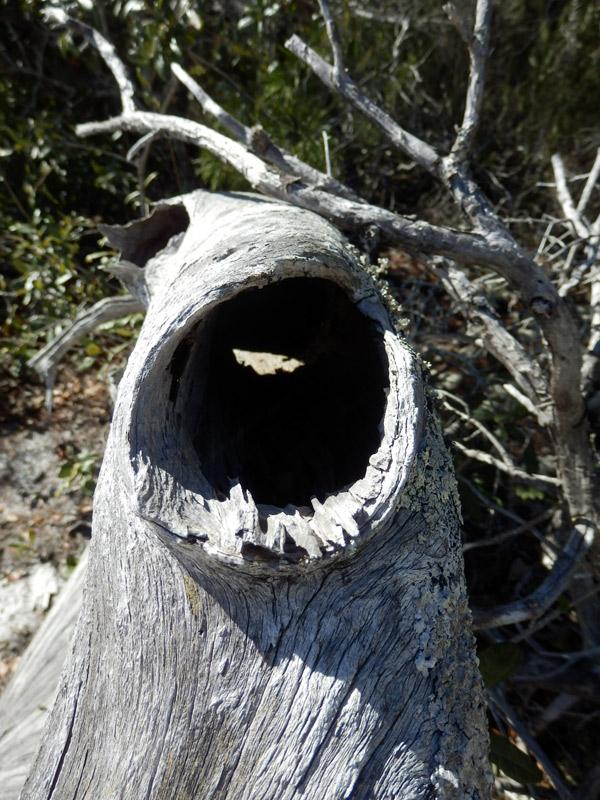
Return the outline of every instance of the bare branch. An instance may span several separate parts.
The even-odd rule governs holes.
[[[459,206],[478,229],[503,238],[514,247],[518,247],[508,231],[495,214],[487,200],[462,163],[452,153],[443,159],[433,147],[406,130],[361,91],[346,71],[338,72],[295,34],[286,43],[286,48],[307,64],[326,86],[340,95],[381,130],[391,143],[443,183]]]
[[[312,67],[325,83],[338,92],[381,128],[391,141],[442,181],[473,223],[478,233],[467,233],[405,218],[367,203],[325,191],[313,181],[314,174],[267,162],[272,143],[263,130],[252,129],[251,149],[196,123],[176,117],[152,113],[132,112],[104,122],[84,124],[78,130],[81,135],[119,130],[143,133],[158,132],[205,148],[240,172],[260,192],[314,211],[329,219],[342,230],[354,232],[377,225],[383,243],[402,246],[410,251],[444,256],[461,263],[491,268],[506,279],[539,323],[551,353],[552,435],[557,447],[558,472],[573,517],[600,517],[600,500],[595,489],[594,467],[586,431],[582,424],[584,406],[580,390],[581,358],[576,327],[567,307],[543,269],[524,253],[494,212],[472,177],[453,155],[441,159],[434,149],[402,128],[362,94],[345,72],[339,74],[296,36],[291,38],[287,47]],[[518,385],[529,396],[525,382]]]
[[[534,526],[551,518],[556,511],[556,505],[546,510],[540,514],[512,529],[496,535],[473,541],[463,543],[463,552],[484,547],[494,546],[502,543],[522,533],[529,531],[533,531]]]
[[[256,151],[256,129],[249,128],[241,123],[226,111],[208,95],[190,75],[178,64],[172,64],[171,68],[173,73],[177,78],[200,104],[204,112],[214,117],[232,136],[266,161],[318,188],[357,202],[364,202],[356,193],[340,182],[312,167],[297,158],[278,148],[261,128],[263,146],[260,153]]]
[[[440,177],[439,167],[440,156],[431,146],[407,131],[363,94],[351,78],[344,72],[337,74],[334,68],[323,59],[297,36],[293,35],[286,43],[286,47],[311,68],[324,84],[339,94],[382,130],[394,145],[433,175]]]
[[[146,169],[154,137],[149,136],[143,148],[140,148],[140,154],[136,164],[138,176],[138,182],[139,202],[140,216],[146,216],[149,210],[146,196],[146,187],[145,183],[146,177]],[[165,113],[174,98],[177,84],[175,79],[172,75],[167,85],[167,89],[163,100],[160,107],[160,112]],[[132,147],[128,154],[128,159],[134,150]]]
[[[593,542],[596,528],[589,521],[581,520],[575,524],[565,548],[561,552],[547,577],[535,591],[524,599],[488,610],[473,609],[473,623],[475,628],[479,630],[499,627],[540,617],[558,598],[567,588],[575,571]]]
[[[524,299],[528,294],[532,302],[525,301],[529,309],[540,322],[552,353],[552,382],[554,398],[560,395],[560,424],[563,432],[577,423],[583,412],[583,404],[579,392],[581,359],[572,357],[578,337],[574,322],[545,273],[522,254],[517,244],[493,211],[478,186],[454,154],[442,160],[432,147],[406,131],[361,92],[347,74],[338,75],[333,68],[297,37],[293,36],[285,45],[306,63],[324,83],[343,97],[381,129],[391,142],[444,183],[467,215],[486,236],[490,249],[496,248],[506,254],[511,253],[513,266],[520,265],[516,270],[510,269],[511,277],[496,264],[493,268],[508,279],[512,286]],[[478,5],[476,27],[480,31],[482,49],[477,58],[477,64],[483,64],[489,16],[489,4],[483,0]],[[533,282],[541,289],[540,295],[530,295],[524,285],[531,286]],[[546,306],[548,296],[541,295],[547,289],[554,299]],[[383,232],[386,226],[379,222]],[[578,442],[578,450],[584,442]],[[477,108],[477,100],[472,107]]]
[[[565,217],[569,220],[578,236],[587,239],[590,233],[588,228],[582,220],[575,206],[570,192],[568,188],[562,157],[558,154],[553,154],[551,161],[555,178],[557,195]]]
[[[453,446],[467,457],[492,466],[516,479],[529,484],[542,484],[556,486],[561,486],[561,481],[555,477],[536,474],[529,474],[518,468],[513,464],[497,458],[483,451],[465,447],[459,442],[454,442]]]
[[[511,678],[511,681],[518,682],[534,682],[541,679],[549,681],[561,675],[566,671],[572,668],[574,664],[584,659],[594,658],[600,655],[600,647],[595,647],[574,652],[549,652],[541,653],[528,659],[528,667],[529,675],[521,672]],[[544,670],[550,659],[557,659],[562,662],[556,667],[549,670]]]
[[[312,67],[326,84],[340,93],[380,127],[393,142],[416,161],[445,182],[471,218],[477,220],[492,239],[431,226],[423,222],[413,222],[366,204],[359,204],[344,192],[340,199],[312,187],[314,176],[298,170],[293,177],[267,169],[263,162],[224,137],[216,147],[214,137],[219,135],[205,128],[198,139],[199,126],[190,131],[194,124],[177,118],[146,115],[142,118],[137,112],[122,115],[127,124],[112,121],[84,126],[79,129],[82,134],[123,128],[145,133],[158,130],[205,147],[245,175],[253,186],[267,194],[294,202],[324,215],[344,230],[358,226],[379,225],[385,241],[426,253],[438,253],[465,263],[491,267],[504,276],[519,293],[529,310],[539,319],[553,354],[554,384],[567,397],[580,382],[579,362],[572,357],[572,346],[576,338],[573,324],[554,287],[545,274],[521,250],[496,217],[472,179],[452,163],[442,163],[433,148],[407,132],[366,97],[345,73],[339,74],[297,37],[292,37],[287,46]],[[115,64],[114,72],[124,103],[132,96],[123,66]],[[573,396],[564,406],[572,410],[564,422],[572,424],[570,417],[581,415],[582,402]],[[108,44],[108,56],[112,63],[119,60]],[[96,46],[103,47],[104,39],[93,39]]]
[[[507,383],[502,384],[504,391],[512,397],[518,402],[530,413],[537,417],[538,415],[538,410],[528,397],[524,396],[513,384]],[[538,362],[532,362],[537,365]]]
[[[494,212],[474,180],[453,154],[442,160],[434,149],[405,130],[363,94],[347,74],[340,75],[297,36],[293,36],[286,44],[287,48],[308,64],[323,82],[346,99],[382,130],[392,143],[443,182],[471,220],[484,234],[490,248],[511,256],[512,267],[505,271],[496,264],[492,267],[506,278],[523,299],[529,294],[530,302],[525,301],[528,308],[538,319],[549,344],[552,355],[552,384],[554,397],[560,396],[558,423],[563,433],[574,426],[583,413],[583,404],[579,391],[581,359],[572,357],[579,335],[569,312],[545,273],[523,254],[516,242]],[[487,2],[481,2],[478,7],[478,23],[484,27],[489,13]],[[525,285],[531,287],[534,282],[540,288],[540,294],[530,294]],[[386,224],[381,219],[377,222],[385,236]],[[577,443],[577,450],[581,452],[583,440]],[[553,299],[546,305],[550,294]]]
[[[594,164],[590,172],[578,203],[576,210],[579,215],[583,214],[591,197],[592,192],[600,175],[600,148],[599,146],[596,156]]]
[[[78,135],[85,136],[122,130],[139,133],[157,132],[206,149],[233,167],[249,181],[254,188],[270,196],[290,202],[321,214],[346,231],[354,231],[376,225],[380,228],[383,241],[391,245],[401,245],[412,251],[446,256],[461,263],[490,267],[502,275],[520,292],[524,302],[538,317],[552,319],[555,324],[561,322],[560,310],[555,307],[559,299],[554,287],[542,270],[518,249],[514,249],[506,242],[491,242],[483,235],[458,231],[407,218],[373,205],[336,196],[306,183],[272,167],[242,145],[198,123],[178,117],[150,112],[136,112],[103,121],[86,123],[76,128]]]
[[[173,74],[186,88],[190,93],[198,102],[204,112],[214,117],[225,129],[229,131],[234,138],[249,147],[250,145],[250,130],[228,113],[206,93],[194,79],[177,63],[171,64],[171,70]]]
[[[331,177],[332,171],[331,160],[330,156],[329,145],[329,138],[327,132],[323,129],[322,134],[324,153],[325,162],[326,166],[326,174]]]
[[[158,133],[150,132],[141,137],[128,151],[126,155],[127,161],[132,162],[139,153],[149,144],[155,139],[159,138]]]
[[[435,149],[406,131],[361,92],[348,75],[337,75],[332,67],[296,36],[292,36],[286,44],[287,48],[308,64],[323,82],[346,99],[382,130],[392,143],[443,182],[467,215],[484,234],[490,249],[506,254],[511,264],[508,271],[496,264],[492,267],[507,279],[524,300],[528,308],[540,322],[552,353],[553,382],[560,392],[572,394],[568,406],[582,414],[582,401],[572,393],[580,381],[580,361],[572,357],[573,346],[578,337],[573,321],[546,274],[526,256],[493,211],[477,184],[453,155],[441,160]],[[380,218],[376,221],[385,237],[387,233],[385,222]],[[331,216],[341,228],[345,228],[343,222]],[[539,293],[530,291],[534,284],[540,289]],[[466,264],[463,256],[458,261]],[[486,266],[482,260],[479,266]]]
[[[463,164],[467,162],[472,152],[475,138],[477,132],[485,82],[485,69],[489,46],[490,26],[492,5],[490,0],[478,0],[473,34],[469,42],[470,72],[463,119],[451,151],[452,156]]]
[[[145,311],[145,307],[141,300],[130,295],[106,298],[102,299],[89,309],[83,311],[52,341],[27,362],[29,367],[36,370],[46,383],[46,406],[49,412],[52,407],[52,392],[54,384],[56,366],[66,352],[84,336],[102,323],[138,312]]]
[[[593,387],[600,370],[600,264],[595,263],[591,270],[591,281],[590,304],[591,313],[590,324],[590,334],[587,349],[583,358],[582,371],[582,390],[585,396],[589,394]]]
[[[442,281],[447,292],[454,300],[467,321],[469,332],[482,340],[487,350],[505,366],[525,395],[535,405],[535,413],[541,425],[548,425],[552,417],[548,382],[538,362],[531,359],[516,338],[511,335],[501,323],[491,308],[484,294],[474,286],[464,274],[451,264],[434,259],[431,267]]]
[[[493,514],[497,514],[516,522],[526,530],[531,532],[538,540],[545,550],[551,549],[544,535],[535,528],[533,521],[527,522],[520,516],[514,512],[504,507],[493,502],[481,492],[477,488],[474,483],[459,473],[458,480],[466,485],[473,494],[476,497],[481,501],[482,505],[490,509]]]
[[[502,690],[497,688],[488,688],[486,693],[506,721],[524,743],[542,767],[544,772],[553,784],[560,796],[561,800],[576,800],[575,796],[558,770],[550,760],[536,740],[519,718],[507,701]]]
[[[512,462],[508,453],[494,434],[490,431],[477,419],[469,415],[468,410],[468,406],[463,401],[459,401],[466,411],[461,411],[450,403],[448,399],[459,400],[455,396],[446,391],[441,389],[437,389],[437,393],[444,398],[444,406],[450,411],[474,428],[488,440],[500,455],[505,465],[512,466]]]
[[[465,44],[470,48],[472,33],[462,14],[454,3],[449,2],[444,5],[443,9],[454,26]]]
[[[321,12],[325,22],[328,38],[331,46],[334,59],[334,70],[338,78],[344,71],[342,48],[338,30],[330,11],[328,0],[318,0]]]
[[[590,325],[590,337],[581,368],[581,386],[583,394],[587,395],[591,390],[600,366],[600,294],[600,267],[597,262],[600,239],[600,224],[591,225],[583,218],[581,209],[585,208],[600,173],[600,148],[588,178],[577,207],[575,206],[569,189],[562,159],[559,154],[552,155],[552,165],[555,177],[557,195],[565,216],[579,237],[585,242],[584,249],[587,259],[585,270],[589,269],[591,286],[590,301],[591,314]],[[570,278],[562,288],[564,292],[573,285],[574,278]]]
[[[111,43],[97,31],[79,20],[69,17],[61,8],[52,7],[42,10],[47,23],[56,28],[63,27],[72,29],[83,35],[96,49],[113,75],[119,90],[123,113],[130,113],[135,110],[134,93],[134,87],[127,74],[124,66]]]

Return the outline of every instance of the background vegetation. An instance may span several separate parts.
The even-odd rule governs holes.
[[[33,379],[25,363],[81,307],[119,289],[101,268],[111,257],[99,244],[96,222],[124,222],[141,214],[147,201],[196,188],[247,188],[241,178],[211,156],[175,143],[153,143],[142,169],[125,158],[134,138],[78,140],[73,127],[83,121],[105,119],[119,109],[113,80],[96,55],[78,36],[52,34],[42,20],[42,0],[0,0],[0,382],[0,414],[17,414],[20,386]],[[171,80],[169,64],[179,62],[218,102],[247,125],[261,124],[278,145],[323,169],[323,132],[327,133],[334,175],[380,205],[447,224],[461,224],[456,212],[425,172],[401,160],[375,130],[328,91],[283,46],[293,32],[328,56],[328,46],[322,22],[311,0],[228,0],[205,2],[82,1],[62,6],[102,32],[115,46],[141,89],[138,100],[146,107],[199,119],[201,114],[181,85]],[[560,150],[572,175],[587,173],[600,142],[600,5],[582,0],[506,0],[495,7],[486,97],[474,168],[481,185],[525,246],[534,251],[547,225],[560,216],[551,182],[550,156]],[[365,91],[406,127],[442,150],[451,144],[462,111],[468,64],[464,46],[437,0],[356,0],[341,4],[339,23],[347,63]],[[440,409],[449,438],[485,450],[489,445],[480,429],[485,425],[525,472],[551,473],[549,441],[526,410],[503,389],[508,377],[465,332],[464,324],[435,280],[416,259],[390,252],[389,285],[404,307],[408,335],[427,362],[443,402]],[[566,596],[538,631],[519,625],[480,638],[483,669],[489,683],[503,686],[523,720],[572,786],[592,779],[598,752],[598,680],[584,658],[568,659],[581,647],[576,623]],[[464,508],[467,574],[473,603],[494,606],[529,593],[545,573],[540,541],[551,526],[560,526],[561,509],[550,486],[521,482],[456,450],[456,465]],[[71,357],[76,370],[102,369],[129,345],[140,319],[119,320],[93,339],[85,339]],[[559,680],[550,688],[518,681],[520,665],[537,654],[555,654]],[[491,299],[508,328],[532,325],[499,281]],[[552,708],[574,680],[573,665],[591,690],[572,695],[566,711]],[[552,796],[540,772],[517,772],[520,783],[539,783],[532,796]],[[573,307],[585,328],[587,316],[584,297],[574,292]],[[504,742],[517,736],[491,717]],[[468,19],[474,3],[459,4]],[[534,353],[538,334],[532,327],[530,341]]]

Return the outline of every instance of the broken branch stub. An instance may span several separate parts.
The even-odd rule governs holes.
[[[459,515],[450,461],[429,405],[417,358],[396,334],[387,311],[356,253],[333,226],[310,212],[251,195],[195,193],[165,202],[149,220],[113,232],[131,265],[144,268],[148,313],[119,388],[112,429],[97,489],[89,568],[82,615],[36,761],[22,798],[46,797],[251,798],[489,798],[490,792],[485,709],[474,652],[460,550]],[[155,253],[147,242],[159,229],[161,250]],[[175,220],[171,238],[165,220]]]

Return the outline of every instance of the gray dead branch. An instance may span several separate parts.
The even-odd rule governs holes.
[[[49,411],[52,407],[52,395],[57,364],[70,349],[87,334],[95,330],[100,324],[144,310],[144,306],[137,298],[129,296],[116,296],[102,299],[89,309],[85,309],[54,339],[28,362],[28,366],[36,370],[43,380],[46,386],[46,406]]]
[[[49,709],[53,704],[60,675],[69,647],[82,603],[83,586],[87,562],[87,550],[76,569],[27,649],[19,665],[17,672],[0,698],[0,774],[3,797],[9,800],[18,798],[38,748],[42,731]]]
[[[226,121],[240,141],[234,141],[191,120],[141,111],[131,111],[124,100],[122,114],[110,120],[79,126],[79,133],[84,136],[118,130],[166,135],[202,146],[241,172],[258,191],[314,211],[329,219],[342,230],[360,230],[376,226],[385,242],[427,255],[442,255],[457,263],[493,269],[507,280],[539,323],[546,339],[551,367],[547,391],[535,369],[523,371],[522,364],[512,363],[511,373],[520,375],[520,389],[527,374],[536,382],[525,393],[535,405],[542,420],[550,419],[548,426],[555,443],[559,477],[573,518],[584,517],[596,522],[600,517],[594,462],[584,418],[585,408],[579,387],[581,380],[581,351],[578,332],[566,304],[543,269],[524,253],[489,205],[469,173],[466,163],[469,148],[461,143],[446,157],[401,127],[359,91],[343,67],[335,25],[326,3],[322,3],[335,57],[333,67],[295,37],[287,45],[308,63],[318,76],[382,129],[391,142],[442,181],[473,225],[473,232],[456,231],[405,218],[350,197],[340,188],[327,183],[327,176],[318,176],[279,153],[267,135],[254,137],[261,145],[247,143],[251,133],[227,116]],[[473,46],[471,88],[459,141],[468,141],[476,128],[485,61],[486,28],[489,24],[489,3],[480,0],[476,17],[476,34]],[[178,76],[200,98],[204,108],[223,120],[222,110],[179,69]],[[497,326],[494,337],[486,337],[493,354],[500,354]],[[510,349],[522,360],[524,355],[515,342]],[[590,556],[596,563],[598,545],[594,544]],[[471,305],[467,295],[464,306]],[[513,360],[504,356],[505,364]]]

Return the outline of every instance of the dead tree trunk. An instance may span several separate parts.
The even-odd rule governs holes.
[[[94,525],[82,612],[38,754],[22,795],[22,799],[192,798],[333,800],[339,798],[489,798],[490,794],[485,713],[466,600],[454,479],[416,357],[395,332],[386,308],[355,253],[331,225],[310,212],[257,197],[199,192],[170,201],[145,221],[109,233],[123,252],[122,276],[132,292],[148,303],[147,318],[119,389],[112,429],[95,498]]]

